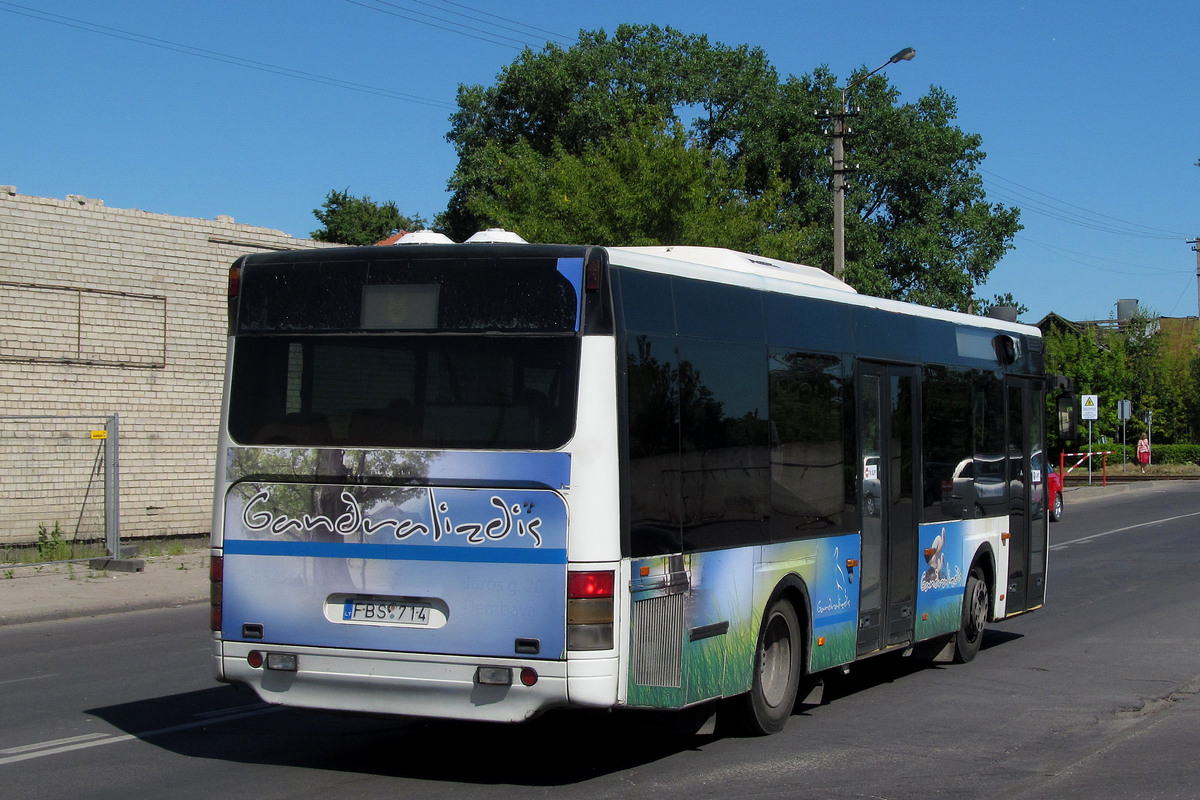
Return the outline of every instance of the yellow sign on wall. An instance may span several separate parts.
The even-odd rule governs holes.
[[[102,440],[107,439],[107,430],[91,430],[91,439],[96,440]]]

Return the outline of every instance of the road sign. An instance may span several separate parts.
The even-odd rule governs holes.
[[[1131,400],[1118,400],[1118,420],[1127,420],[1132,418],[1131,409]]]
[[[1098,420],[1098,395],[1082,395],[1081,419],[1086,420]]]

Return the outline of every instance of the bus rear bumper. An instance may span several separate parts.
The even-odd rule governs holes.
[[[216,645],[217,674],[225,681],[249,686],[267,703],[304,708],[370,714],[402,715],[499,722],[517,722],[530,719],[548,710],[571,705],[567,678],[568,662],[393,653],[218,641]],[[615,676],[605,680],[593,663],[581,682],[589,688],[573,704],[593,706],[603,703],[607,693],[599,690],[601,684],[616,685]],[[295,671],[250,666],[248,654],[253,651],[295,657]],[[522,672],[531,668],[537,676],[530,686],[522,680]]]

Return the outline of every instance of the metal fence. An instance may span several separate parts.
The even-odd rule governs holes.
[[[119,414],[100,415],[34,415],[0,416],[0,547],[7,549],[37,547],[39,564],[94,559],[95,553],[79,555],[81,545],[102,543],[109,559],[121,559],[119,491]]]

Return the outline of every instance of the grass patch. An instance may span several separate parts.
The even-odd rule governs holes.
[[[77,541],[67,538],[59,523],[52,526],[38,525],[37,540],[10,544],[0,547],[0,567],[7,566],[17,567],[72,560],[78,561],[106,557],[108,552],[105,542],[101,540]],[[183,536],[165,536],[142,539],[122,539],[122,550],[128,558],[131,553],[124,548],[134,547],[138,557],[181,556],[197,552],[207,552],[209,545],[209,535],[187,535]]]
[[[87,541],[77,541],[68,538],[57,520],[53,525],[38,524],[36,541],[6,545],[0,552],[0,564],[18,566],[94,558],[105,555],[106,551],[103,542]]]

